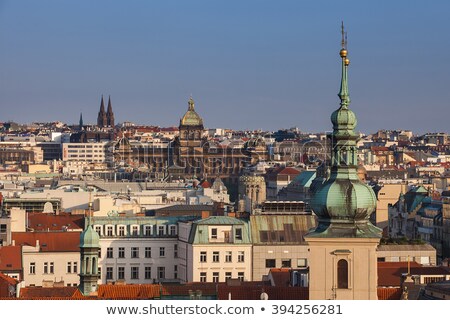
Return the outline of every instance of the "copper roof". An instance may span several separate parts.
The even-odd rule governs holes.
[[[15,242],[16,245],[23,246],[36,246],[36,242],[38,239],[39,243],[41,252],[79,252],[80,238],[80,232],[12,232],[12,238]]]
[[[21,247],[19,246],[2,246],[4,247],[0,247],[0,271],[4,272],[13,271],[21,271],[22,269],[22,256]]]

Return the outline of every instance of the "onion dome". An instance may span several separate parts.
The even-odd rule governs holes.
[[[201,117],[199,116],[195,110],[195,106],[193,98],[191,97],[188,102],[188,110],[185,114],[181,119],[180,121],[180,125],[189,126],[203,126],[203,121]]]

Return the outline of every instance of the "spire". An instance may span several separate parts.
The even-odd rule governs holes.
[[[82,113],[80,113],[79,125],[79,129],[82,130],[83,128],[83,124],[84,126],[83,120]]]
[[[347,32],[345,31],[343,21],[341,27],[341,47],[340,54],[342,61],[342,69],[341,82],[340,91],[338,95],[341,101],[341,108],[348,108],[350,101],[348,86],[348,66],[350,61],[347,57],[348,52],[347,49]]]
[[[108,102],[107,113],[110,114],[112,113],[112,108],[110,96],[108,98]]]
[[[100,113],[104,113],[105,111],[105,109],[103,96],[102,94],[101,100]]]

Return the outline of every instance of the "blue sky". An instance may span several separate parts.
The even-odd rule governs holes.
[[[305,131],[321,131],[331,129],[329,116],[338,106],[338,94],[340,75],[340,22],[344,20],[348,33],[350,65],[349,76],[351,106],[358,118],[358,129],[368,133],[381,129],[409,129],[419,133],[447,131],[450,112],[450,1],[304,1],[296,0],[266,1],[262,0],[116,1],[11,0],[0,2],[0,121],[13,120],[22,123],[59,120],[69,123],[77,123],[81,111],[85,122],[95,123],[101,95],[111,95],[116,121],[165,126],[176,125],[187,108],[187,101],[191,93],[207,127],[221,127],[237,129],[275,129],[295,126]]]

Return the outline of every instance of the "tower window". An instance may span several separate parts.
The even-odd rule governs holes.
[[[344,259],[342,259],[338,261],[337,268],[337,272],[338,288],[343,289],[347,289],[348,287],[348,262]]]

